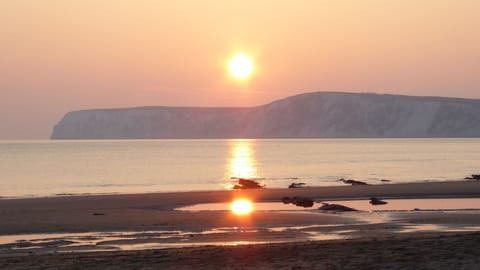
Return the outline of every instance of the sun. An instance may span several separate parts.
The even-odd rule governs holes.
[[[238,79],[243,79],[247,78],[252,74],[253,70],[253,63],[251,59],[247,56],[245,55],[237,55],[231,59],[229,65],[229,69],[232,76]]]
[[[234,214],[239,215],[246,215],[250,214],[253,210],[253,205],[251,201],[247,199],[238,199],[234,201],[233,201],[231,205],[231,210]]]

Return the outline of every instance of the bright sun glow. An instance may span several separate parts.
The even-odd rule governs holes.
[[[253,205],[251,201],[247,199],[238,199],[234,201],[233,201],[231,205],[231,209],[234,214],[239,215],[245,215],[250,214],[253,210]]]
[[[251,60],[248,56],[242,55],[236,55],[230,62],[229,66],[230,72],[235,78],[240,79],[244,79],[250,76],[253,71],[253,64]]]

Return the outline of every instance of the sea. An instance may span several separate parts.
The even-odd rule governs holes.
[[[13,198],[98,194],[164,192],[232,189],[238,178],[254,179],[269,188],[284,188],[293,183],[304,183],[308,186],[323,186],[344,185],[339,179],[353,179],[373,184],[382,184],[433,181],[460,181],[470,174],[480,173],[480,138],[428,138],[424,139],[234,139],[188,140],[91,140],[59,141],[52,140],[36,141],[0,141],[0,198]]]

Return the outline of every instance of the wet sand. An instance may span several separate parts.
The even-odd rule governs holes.
[[[227,211],[200,211],[190,212],[173,210],[178,207],[192,204],[228,202],[237,197],[247,197],[259,202],[279,202],[282,197],[303,196],[324,200],[366,199],[371,196],[390,198],[431,198],[480,197],[480,181],[396,184],[289,189],[275,189],[163,193],[120,195],[79,196],[0,200],[0,238],[22,234],[59,233],[131,232],[141,236],[100,238],[94,243],[71,247],[72,242],[67,238],[33,241],[26,241],[0,245],[0,268],[14,269],[42,265],[46,268],[78,268],[115,269],[120,265],[125,268],[165,269],[172,268],[188,268],[273,269],[281,268],[292,269],[368,269],[375,265],[383,269],[409,269],[410,261],[423,259],[427,269],[449,269],[453,266],[466,269],[478,262],[479,233],[471,233],[480,229],[480,210],[438,211],[425,211],[328,213],[317,210],[295,211],[256,211],[248,216],[238,217]],[[195,246],[215,243],[222,246],[208,247],[168,248],[178,246]],[[237,243],[269,243],[264,245],[228,247]],[[124,251],[135,246],[140,249],[167,248],[162,250]],[[103,252],[63,254],[70,251],[88,251],[94,249]],[[209,234],[204,232],[227,227],[226,231]],[[180,231],[178,235],[163,236],[165,232]],[[145,231],[158,231],[147,235]],[[324,239],[337,239],[326,243]],[[57,252],[62,254],[44,254]]]
[[[76,253],[7,257],[0,260],[0,269],[164,269],[460,269],[477,269],[480,264],[480,233],[459,233],[427,234],[423,233],[359,239],[351,240],[322,241],[312,242],[295,242],[279,244],[249,245],[224,247],[218,246],[212,246],[174,249],[89,253]]]
[[[371,196],[376,196],[384,198],[467,197],[480,197],[480,181],[465,181],[461,182],[451,182],[394,184],[359,186],[318,187],[294,189],[271,189],[162,193],[121,195],[76,196],[43,198],[19,199],[0,199],[0,235],[11,234],[58,232],[75,232],[121,230],[148,230],[181,229],[238,226],[250,226],[252,221],[257,226],[285,226],[290,225],[329,224],[348,222],[350,218],[328,215],[312,215],[308,213],[288,213],[276,212],[272,213],[260,212],[255,213],[249,218],[239,218],[227,212],[196,212],[188,213],[172,210],[181,206],[204,203],[229,202],[238,197],[248,197],[255,201],[280,201],[283,196],[303,196],[323,200],[358,198],[366,199]]]

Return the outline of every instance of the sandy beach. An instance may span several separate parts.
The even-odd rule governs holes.
[[[438,233],[436,234],[420,234],[350,240],[326,241],[234,246],[228,247],[214,246],[174,249],[88,253],[54,254],[50,255],[21,257],[9,257],[0,259],[0,269],[32,269],[36,268],[47,269],[476,269],[480,263],[480,233]]]
[[[245,197],[257,202],[280,202],[283,196],[297,196],[313,198],[318,201],[329,201],[355,199],[365,200],[372,196],[380,197],[386,200],[398,198],[480,198],[480,181],[465,181],[460,182],[449,182],[322,187],[291,189],[267,189],[112,195],[66,196],[45,198],[5,199],[0,200],[0,256],[2,260],[0,268],[20,269],[42,265],[47,269],[61,268],[68,269],[79,268],[113,269],[120,264],[125,268],[163,269],[176,268],[245,269],[366,269],[377,265],[381,269],[411,269],[412,261],[421,258],[424,266],[416,269],[450,269],[454,266],[460,269],[469,269],[478,263],[478,250],[480,223],[480,211],[476,209],[436,210],[422,210],[420,204],[415,211],[393,211],[323,212],[316,209],[321,204],[317,203],[314,208],[300,211],[256,211],[246,216],[238,216],[228,211],[179,211],[175,209],[182,206],[207,203],[230,202],[236,198]],[[211,257],[220,252],[223,259]]]
[[[143,230],[163,228],[202,227],[212,227],[233,226],[239,222],[247,222],[228,213],[208,212],[210,213],[186,213],[172,210],[181,206],[204,203],[229,202],[236,198],[245,197],[257,202],[267,201],[280,202],[282,197],[290,197],[297,196],[313,198],[320,200],[336,200],[352,198],[366,199],[372,196],[376,196],[384,198],[417,198],[434,197],[438,198],[459,197],[480,197],[480,181],[394,184],[357,186],[346,186],[316,187],[296,189],[262,189],[161,193],[141,194],[78,196],[20,199],[0,199],[0,234],[10,234],[60,232],[81,232],[95,230]],[[323,223],[324,217],[318,218],[314,216],[288,213],[255,213],[252,217],[258,225],[263,226],[273,223],[282,224],[310,224]],[[96,213],[104,215],[94,215]]]

